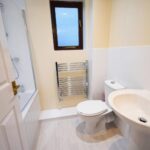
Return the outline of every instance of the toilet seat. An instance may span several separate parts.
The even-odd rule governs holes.
[[[102,102],[101,100],[87,100],[83,102],[82,102],[77,105],[77,110],[79,114],[86,116],[94,116],[102,114],[108,111],[108,106],[104,103],[106,102]]]

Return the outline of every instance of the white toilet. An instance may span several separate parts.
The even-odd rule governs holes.
[[[100,124],[103,128],[105,125],[105,124],[114,120],[114,117],[111,108],[109,108],[108,103],[108,95],[112,92],[116,90],[120,90],[125,88],[120,84],[112,80],[106,80],[105,83],[105,102],[101,100],[87,100],[82,102],[77,105],[77,111],[81,118],[85,123],[84,132],[88,134],[92,134],[96,132],[100,129],[99,126]]]

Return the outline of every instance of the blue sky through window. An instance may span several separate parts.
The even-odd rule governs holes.
[[[55,8],[56,20],[57,32],[58,42],[58,46],[78,46],[79,44],[79,37],[78,20],[78,9],[76,8],[63,8],[57,7]]]

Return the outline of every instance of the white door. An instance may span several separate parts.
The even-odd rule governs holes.
[[[0,13],[0,150],[27,150],[25,139],[23,135],[23,132],[21,124],[22,124],[21,115],[21,111],[20,113],[19,106],[17,96],[14,96],[13,90],[12,87],[12,81],[14,81],[14,77],[13,74],[11,61],[9,56],[7,42],[5,34],[3,22],[1,12]]]

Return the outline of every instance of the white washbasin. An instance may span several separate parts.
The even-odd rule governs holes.
[[[130,139],[130,144],[129,149],[134,150],[150,150],[150,91],[146,90],[124,89],[126,90],[122,90],[116,91],[110,94],[108,98],[108,102],[110,106],[113,110],[117,116],[124,120],[124,121],[130,125],[130,131],[129,135]]]

